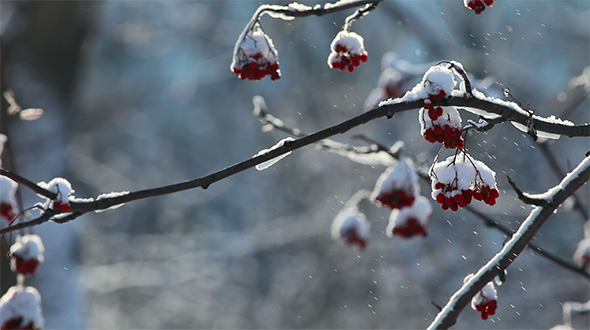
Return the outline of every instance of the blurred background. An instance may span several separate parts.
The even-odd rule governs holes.
[[[362,35],[370,58],[351,74],[330,69],[326,63],[330,43],[351,11],[286,21],[264,17],[261,23],[278,50],[282,76],[281,80],[242,81],[229,70],[235,41],[261,2],[245,1],[1,1],[2,63],[2,90],[11,89],[22,107],[42,107],[46,113],[37,121],[24,121],[2,114],[1,128],[11,139],[4,166],[34,181],[48,181],[60,175],[71,181],[78,197],[93,197],[105,192],[143,189],[199,177],[248,158],[286,136],[277,131],[262,133],[260,123],[252,114],[252,96],[263,95],[271,113],[305,132],[313,132],[360,114],[383,69],[382,57],[388,53],[386,62],[425,71],[423,65],[445,60],[459,60],[479,87],[496,96],[506,86],[524,104],[530,104],[540,116],[554,115],[579,123],[589,122],[588,75],[576,80],[590,64],[590,3],[586,1],[499,1],[479,15],[465,9],[461,1],[384,1],[372,13],[353,24],[352,30]],[[266,171],[243,171],[210,187],[134,202],[112,211],[86,215],[64,226],[48,223],[34,228],[46,245],[45,263],[28,283],[41,291],[46,328],[395,328],[425,328],[438,312],[433,303],[443,306],[467,274],[475,271],[500,249],[506,237],[466,211],[444,212],[434,203],[427,238],[388,239],[384,232],[390,212],[369,204],[360,204],[372,224],[369,246],[361,252],[330,239],[330,222],[358,189],[371,189],[385,167],[361,165],[310,146],[295,152]],[[575,167],[588,149],[588,138],[560,138],[541,145],[506,123],[486,133],[471,134],[466,142],[471,154],[496,171],[501,196],[496,207],[475,203],[474,207],[514,230],[532,209],[518,200],[505,179],[508,173],[525,192],[543,192],[560,181],[541,150],[546,147],[563,173]],[[588,280],[526,250],[508,270],[507,281],[498,288],[498,313],[485,322],[469,307],[458,318],[457,329],[549,328],[562,322],[562,303],[589,300]],[[351,135],[364,134],[388,146],[402,139],[404,154],[427,166],[439,150],[420,136],[416,111],[374,121],[335,138],[339,142],[363,145]],[[587,217],[569,201],[544,225],[534,242],[569,261],[583,235],[582,227]],[[2,294],[13,283],[3,258]],[[583,208],[588,209],[589,191],[586,185],[577,194]],[[586,330],[590,325],[587,315],[574,317],[575,326]],[[25,206],[38,202],[39,198],[27,190],[22,192]],[[422,195],[430,196],[430,186],[422,181]],[[411,87],[421,76],[408,75]],[[476,119],[473,114],[461,113],[464,118]]]

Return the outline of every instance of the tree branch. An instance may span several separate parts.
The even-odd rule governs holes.
[[[83,214],[87,212],[105,209],[132,201],[148,198],[201,187],[205,189],[210,185],[223,179],[246,170],[276,157],[338,134],[343,134],[351,129],[381,117],[391,118],[395,113],[421,108],[424,102],[423,98],[418,100],[406,101],[392,100],[376,108],[367,111],[362,114],[335,125],[286,143],[282,146],[270,151],[235,164],[213,173],[202,177],[174,184],[122,194],[118,196],[99,199],[91,201],[71,201],[71,212]],[[433,105],[450,105],[471,107],[502,115],[506,119],[526,125],[530,118],[506,105],[476,98],[451,97],[437,101],[432,101]],[[571,126],[552,122],[536,117],[534,121],[540,130],[550,133],[572,136],[590,136],[590,124]],[[36,184],[24,184],[36,192],[48,197],[54,195],[49,195],[47,191],[40,190]],[[0,235],[17,229],[14,225],[0,230]],[[38,224],[38,219],[32,219],[26,227]],[[16,178],[16,174],[6,171],[7,174]]]
[[[446,305],[427,329],[447,329],[456,323],[456,319],[463,309],[469,304],[472,297],[498,274],[506,269],[526,247],[536,233],[544,223],[553,213],[561,203],[590,179],[590,157],[585,157],[575,169],[564,177],[561,183],[548,191],[552,196],[552,203],[546,206],[540,207],[536,207],[523,222],[518,230],[497,254],[472,277],[451,297]]]

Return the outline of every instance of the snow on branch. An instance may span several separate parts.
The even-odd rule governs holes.
[[[446,305],[427,329],[447,329],[456,323],[457,318],[461,312],[470,302],[473,296],[497,275],[501,273],[510,265],[529,243],[533,237],[544,223],[565,200],[590,179],[590,156],[586,156],[573,171],[567,174],[559,184],[548,191],[552,202],[545,206],[539,206],[533,209],[529,215],[523,222],[518,230],[498,253],[472,277],[451,297]]]

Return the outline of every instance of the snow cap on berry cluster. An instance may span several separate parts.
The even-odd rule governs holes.
[[[496,189],[495,172],[482,162],[471,158],[468,159],[465,155],[459,155],[457,156],[449,156],[446,160],[436,163],[433,168],[433,173],[436,175],[435,180],[432,180],[432,193],[433,199],[436,199],[436,194],[441,190],[435,188],[436,183],[451,184],[459,190],[464,190],[471,189],[477,186],[485,185]]]
[[[10,251],[10,256],[17,256],[24,260],[36,259],[41,263],[44,259],[43,252],[44,254],[44,247],[41,239],[38,235],[32,234],[17,237],[16,242],[11,246]]]
[[[347,207],[340,211],[334,220],[331,227],[331,234],[333,239],[340,241],[347,245],[356,246],[361,249],[365,248],[367,244],[370,227],[370,224],[363,213],[362,213],[355,207]]]
[[[34,287],[12,286],[0,299],[0,327],[3,329],[28,328],[32,329],[36,327],[42,329],[44,321],[41,310],[41,297],[38,291]]]
[[[60,208],[56,205],[69,205],[70,197],[75,191],[73,190],[71,185],[66,179],[59,177],[53,179],[47,183],[43,181],[38,183],[39,186],[58,195],[54,201],[54,208]]]
[[[590,237],[588,237],[579,242],[579,243],[575,252],[574,253],[573,258],[576,263],[581,266],[585,267],[586,271],[590,273]]]
[[[14,181],[7,177],[0,176],[0,215],[10,221],[15,215],[16,204],[15,195],[18,184]]]
[[[389,207],[393,209],[411,205],[419,192],[418,178],[416,173],[409,160],[400,159],[397,164],[386,169],[377,180],[375,187],[370,197],[377,205]]]
[[[386,231],[387,237],[393,237],[396,235],[407,238],[417,235],[421,235],[425,237],[427,235],[424,228],[432,212],[432,206],[425,197],[419,196],[411,206],[399,209],[394,209],[391,213]]]
[[[280,79],[280,72],[278,62],[278,53],[272,41],[257,24],[253,29],[243,31],[235,45],[234,49],[232,62],[230,66],[230,70],[237,74],[242,79],[258,80],[269,74],[272,80]]]
[[[379,103],[380,106],[394,103],[399,101],[406,102],[429,98],[432,99],[439,99],[445,96],[449,96],[456,85],[455,74],[451,69],[441,65],[430,66],[423,76],[421,81],[416,85],[402,97],[398,99],[392,99]]]
[[[497,307],[497,292],[494,286],[493,282],[489,282],[472,298],[471,305],[472,309],[481,313],[481,317],[484,321],[490,316],[495,314],[495,311]],[[474,274],[468,274],[464,279],[464,283],[468,281]]]
[[[331,52],[328,58],[327,62],[330,68],[335,68],[341,70],[346,70],[350,72],[354,71],[354,67],[360,66],[360,62],[366,62],[368,59],[368,55],[364,47],[364,42],[362,37],[358,34],[354,32],[344,31],[340,31],[333,40],[330,47],[331,48]]]

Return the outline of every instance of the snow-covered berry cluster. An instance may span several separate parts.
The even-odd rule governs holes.
[[[590,221],[588,221],[584,227],[585,238],[580,241],[574,253],[573,258],[576,263],[582,267],[584,267],[587,272],[590,272]]]
[[[38,267],[44,260],[43,251],[44,253],[44,247],[41,238],[37,235],[30,234],[32,235],[27,235],[19,236],[14,244],[10,247],[11,269],[12,271],[26,276],[30,276],[34,274]]]
[[[43,182],[39,182],[38,185],[43,188],[51,192],[57,194],[57,196],[51,203],[51,208],[57,211],[70,212],[70,198],[74,191],[71,186],[71,185],[66,179],[58,177],[53,179],[49,183]]]
[[[15,196],[18,185],[15,181],[3,176],[0,176],[0,216],[9,221],[11,221],[17,215],[16,208],[16,203]]]
[[[439,106],[435,108],[430,100],[431,99],[425,99],[423,108],[421,108],[419,112],[422,136],[428,141],[432,143],[443,143],[446,148],[462,148],[464,145],[464,141],[462,137],[461,118],[456,108],[452,106],[447,106],[443,107]]]
[[[489,205],[494,205],[499,194],[496,184],[495,177],[495,172],[481,162],[472,158],[466,154],[450,156],[444,161],[436,163],[433,167],[431,172],[432,198],[440,204],[442,209],[447,210],[457,211],[459,207],[464,207],[471,203],[472,199],[483,201]]]
[[[43,327],[43,319],[41,311],[41,297],[39,293],[35,288],[22,285],[17,285],[8,289],[6,293],[0,299],[0,326],[2,330],[7,329],[39,329]]]
[[[489,282],[472,298],[471,305],[472,309],[481,313],[481,319],[484,320],[488,319],[488,317],[494,315],[497,308],[497,292],[494,286],[493,282]],[[466,277],[466,280],[472,276],[471,274]]]
[[[278,53],[273,44],[272,40],[265,34],[261,28],[257,25],[251,31],[245,31],[243,36],[240,37],[235,45],[233,59],[230,68],[240,79],[259,80],[269,75],[272,81],[279,79],[281,75],[278,60]]]
[[[334,68],[341,71],[346,70],[349,72],[353,72],[355,67],[359,66],[361,62],[366,62],[368,59],[368,54],[365,49],[364,46],[363,38],[356,33],[347,31],[340,31],[331,43],[331,52],[327,61],[330,68]]]
[[[389,237],[399,236],[403,238],[409,238],[419,235],[426,237],[427,233],[425,227],[429,217],[432,212],[432,207],[426,198],[419,195],[415,202],[410,206],[396,210],[392,210],[386,232]]]
[[[411,206],[419,193],[419,188],[417,176],[413,168],[403,159],[397,162],[394,166],[387,168],[378,179],[371,195],[371,199],[375,204],[392,209],[400,209],[406,207]]]
[[[364,249],[367,245],[370,225],[364,214],[359,211],[356,207],[348,207],[340,211],[332,223],[331,232],[333,238],[340,241],[349,246],[355,246],[360,249]]]
[[[479,14],[484,11],[487,7],[492,6],[494,2],[494,0],[464,0],[464,4],[468,9],[473,11],[477,14]]]

